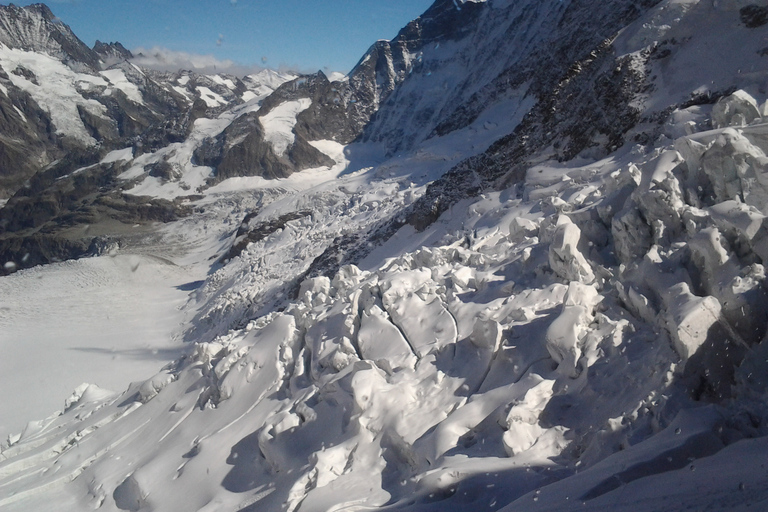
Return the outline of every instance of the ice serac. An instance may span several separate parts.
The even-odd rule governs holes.
[[[150,251],[182,273],[191,260],[205,278],[179,287],[191,290],[181,337],[190,343],[182,356],[116,395],[82,385],[59,414],[31,423],[0,446],[0,510],[43,510],[55,503],[59,510],[329,511],[352,510],[550,511],[615,510],[759,510],[768,500],[764,467],[768,450],[768,302],[765,170],[768,144],[764,9],[748,0],[439,1],[390,42],[379,41],[347,78],[331,82],[325,75],[245,77],[151,72],[120,64],[99,74],[106,92],[151,101],[139,73],[180,102],[179,122],[103,154],[76,151],[34,180],[3,208],[3,229],[45,235],[67,226],[71,232],[99,212],[129,224],[131,236],[96,241],[91,254]],[[336,165],[296,173],[295,146],[338,149]],[[9,74],[9,83],[25,85],[51,76],[30,68]],[[18,304],[0,295],[0,322],[13,320]],[[385,145],[395,157],[359,158]],[[66,244],[40,243],[53,256],[66,252]]]

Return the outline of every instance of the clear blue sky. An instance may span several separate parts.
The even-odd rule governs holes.
[[[392,39],[404,25],[425,11],[434,0],[50,0],[44,3],[90,47],[97,39],[104,42],[119,41],[129,49],[159,47],[196,54],[212,55],[221,60],[228,59],[244,65],[263,65],[274,68],[288,67],[305,71],[326,70],[347,72],[377,39]],[[35,1],[14,1],[15,5],[29,5]]]

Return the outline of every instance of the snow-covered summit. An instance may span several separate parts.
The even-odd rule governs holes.
[[[100,69],[99,56],[76,37],[69,27],[56,18],[47,6],[43,4],[34,4],[24,7],[19,7],[11,4],[7,6],[0,6],[0,43],[10,48],[43,53],[51,56],[65,63],[76,71],[91,71]]]

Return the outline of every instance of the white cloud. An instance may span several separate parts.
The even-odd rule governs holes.
[[[242,65],[231,60],[221,60],[211,55],[203,55],[171,50],[163,47],[155,47],[148,49],[141,47],[132,50],[135,58],[131,61],[139,66],[162,71],[175,71],[183,69],[203,73],[226,73],[238,76],[243,76],[263,70],[263,67]]]

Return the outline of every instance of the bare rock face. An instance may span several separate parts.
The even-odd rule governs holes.
[[[278,155],[271,144],[266,140],[264,129],[259,119],[260,110],[241,117],[215,138],[206,139],[195,152],[194,161],[199,165],[215,167],[213,183],[237,176],[261,176],[270,179],[287,177],[294,172],[307,168],[333,165],[334,161],[310,145],[301,137],[297,135],[294,142],[283,155]]]
[[[119,43],[97,43],[93,49],[89,48],[42,3],[24,7],[0,6],[0,43],[11,49],[37,53],[65,64],[75,73],[93,77],[85,82],[78,82],[74,74],[71,91],[61,91],[70,95],[76,94],[73,107],[80,122],[79,135],[72,135],[70,127],[79,122],[75,117],[57,126],[56,110],[61,108],[37,103],[45,100],[32,95],[37,87],[46,88],[45,78],[29,66],[18,65],[12,69],[0,68],[0,84],[5,94],[0,94],[0,199],[8,198],[36,173],[73,150],[80,151],[97,144],[105,149],[135,146],[141,150],[151,150],[186,138],[191,123],[189,114],[193,103],[127,62],[132,54]],[[124,77],[139,93],[128,97],[121,87],[110,83],[108,77],[116,74]],[[33,89],[23,86],[24,82],[34,85]],[[108,75],[98,73],[107,67]]]
[[[69,27],[57,20],[48,7],[43,4],[34,4],[27,7],[19,7],[12,4],[6,6],[0,6],[0,42],[9,47],[48,54],[60,60],[73,69],[79,71],[95,71],[101,68],[98,54],[89,48],[76,37]]]
[[[739,12],[742,23],[748,28],[756,28],[765,25],[768,21],[768,7],[755,4],[751,4],[741,8]]]
[[[738,90],[732,94],[722,98],[714,105],[712,113],[712,119],[713,125],[717,128],[732,126],[740,126],[748,124],[761,117],[757,103],[754,98],[743,90]]]
[[[8,95],[0,95],[0,198],[8,197],[19,188],[36,172],[58,154],[56,146],[57,140],[48,114],[40,108],[28,93],[5,84],[10,84],[7,74],[0,68],[0,84],[7,85]]]
[[[105,66],[109,66],[113,64],[133,58],[133,54],[119,42],[104,43],[98,40],[94,43],[93,51],[98,54]]]

